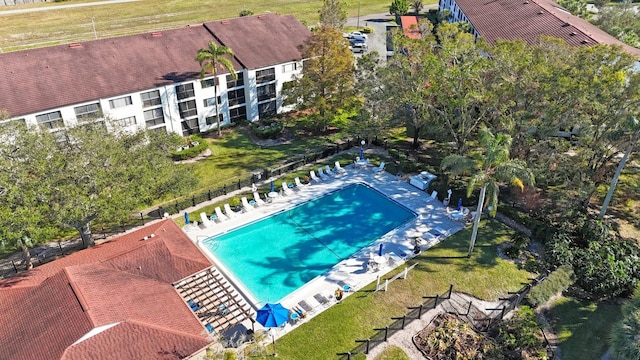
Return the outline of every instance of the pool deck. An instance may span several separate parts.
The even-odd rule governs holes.
[[[290,321],[284,326],[270,332],[275,339],[282,336],[335,303],[334,291],[348,283],[352,291],[344,293],[345,297],[373,282],[395,268],[400,267],[413,256],[414,238],[418,236],[425,240],[420,244],[423,251],[435,245],[448,236],[464,228],[464,223],[450,219],[442,203],[438,199],[428,203],[428,194],[412,186],[407,182],[384,171],[376,173],[374,167],[360,168],[351,165],[344,168],[348,174],[320,182],[315,182],[301,190],[295,190],[293,195],[278,197],[271,203],[246,213],[239,214],[235,218],[203,228],[187,225],[184,230],[192,240],[240,292],[255,309],[260,308],[264,303],[255,303],[246,296],[246,290],[228,272],[202,243],[205,239],[257,220],[354,183],[364,183],[374,188],[383,194],[413,211],[418,215],[415,219],[396,229],[356,253],[348,259],[342,261],[325,273],[317,277],[280,301],[287,308],[295,307],[303,300],[314,309],[304,318],[294,323]],[[383,253],[394,253],[396,261],[392,264],[386,262],[380,265],[378,271],[367,271],[367,264],[372,253],[377,255],[380,244],[383,244]],[[320,304],[314,297],[320,293],[329,301],[327,305]],[[245,327],[249,330],[253,326],[259,331],[260,325],[246,321]],[[434,236],[427,232],[434,230],[442,235]],[[281,181],[275,181],[279,186]]]

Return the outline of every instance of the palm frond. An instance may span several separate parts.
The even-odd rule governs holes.
[[[495,217],[497,210],[499,190],[499,186],[497,182],[493,181],[489,181],[487,184],[487,189],[486,198],[487,208],[491,217]]]
[[[495,178],[499,181],[506,182],[517,185],[523,184],[519,187],[523,188],[523,185],[531,186],[535,185],[535,176],[531,170],[530,170],[525,162],[519,159],[510,159],[497,167],[495,173]]]
[[[487,180],[487,176],[486,173],[481,172],[477,172],[471,176],[467,185],[467,197],[470,197],[474,190],[476,186],[483,186]]]
[[[457,154],[452,154],[444,158],[441,163],[441,168],[444,172],[448,172],[452,176],[457,176],[462,174],[469,173],[475,170],[476,166],[475,162],[471,159]]]

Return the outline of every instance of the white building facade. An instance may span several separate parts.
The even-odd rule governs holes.
[[[11,120],[23,121],[30,126],[55,131],[88,123],[106,126],[108,130],[133,132],[143,129],[162,131],[184,135],[206,132],[217,129],[216,100],[219,108],[221,125],[247,120],[252,122],[271,117],[284,111],[281,94],[284,84],[302,74],[302,55],[299,50],[311,32],[292,17],[270,14],[221,21],[228,28],[263,27],[262,37],[270,39],[266,45],[267,49],[260,48],[260,52],[270,51],[277,53],[271,56],[260,53],[253,56],[251,44],[242,44],[244,36],[240,33],[231,32],[229,41],[235,54],[232,62],[236,71],[237,79],[227,72],[218,71],[219,75],[200,79],[198,63],[193,60],[198,49],[195,45],[188,49],[176,49],[176,61],[162,61],[160,67],[166,69],[158,74],[147,74],[141,69],[141,82],[154,83],[159,78],[177,78],[183,81],[164,81],[160,84],[135,91],[127,91],[126,86],[105,85],[104,96],[76,103],[40,109],[28,113],[16,114],[10,110],[25,111],[7,101]],[[205,29],[213,33],[211,40],[225,46],[225,36],[216,36],[205,23],[202,29],[188,32],[180,29],[181,34],[152,33],[150,38],[135,39],[154,49],[162,44],[146,44],[163,36],[170,43],[174,34],[178,42],[186,36],[204,37]],[[87,44],[80,57],[103,57],[103,54],[94,55],[90,53],[93,47]],[[290,27],[298,33],[293,40],[285,38]],[[203,39],[197,39],[193,41],[203,49],[209,44]],[[33,87],[35,96],[41,96],[51,102],[47,94],[38,94],[38,87]],[[171,65],[177,63],[186,68],[172,72]],[[0,54],[0,62],[5,58],[16,57],[14,53]],[[86,94],[70,94],[71,97],[86,97]],[[130,62],[125,59],[118,66],[127,66]],[[73,51],[63,47],[53,51]],[[5,105],[0,99],[0,110]],[[107,94],[116,91],[123,91],[117,94]],[[286,30],[277,32],[279,26]],[[132,81],[130,87],[139,85]],[[129,51],[136,52],[137,48],[133,47]],[[104,81],[111,81],[107,75]]]

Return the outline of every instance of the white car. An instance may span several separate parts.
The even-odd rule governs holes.
[[[352,32],[348,34],[349,38],[362,38],[367,39],[367,35],[361,32],[355,31],[357,32]]]
[[[368,47],[367,44],[363,43],[356,43],[348,47],[354,53],[364,53],[368,51]]]

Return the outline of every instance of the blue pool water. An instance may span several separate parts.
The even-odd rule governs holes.
[[[363,184],[355,184],[292,208],[218,236],[207,239],[204,243],[233,275],[244,284],[258,302],[277,302],[309,281],[328,270],[336,264],[414,217],[414,213],[390,200],[383,195]]]

